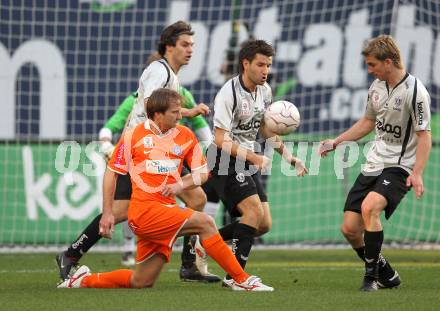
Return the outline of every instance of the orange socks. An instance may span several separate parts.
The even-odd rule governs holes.
[[[81,287],[98,288],[131,288],[131,278],[133,271],[126,269],[116,270],[111,272],[99,273],[94,273],[84,278],[81,282]]]
[[[240,283],[246,280],[249,276],[242,268],[238,262],[234,255],[230,249],[218,233],[200,242],[205,249],[208,255],[216,261],[236,282]]]
[[[237,282],[240,283],[246,280],[249,276],[242,268],[230,249],[218,233],[202,241],[201,242],[207,253],[211,257]],[[100,273],[94,273],[84,278],[81,283],[80,287],[99,288],[131,288],[131,277],[134,271],[125,269],[121,269],[110,272]]]

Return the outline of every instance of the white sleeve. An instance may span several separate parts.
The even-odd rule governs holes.
[[[159,88],[165,87],[168,79],[168,72],[163,64],[157,61],[150,64],[144,71],[140,79],[140,83],[139,87],[142,88],[143,94],[143,99],[150,97],[151,93],[155,90]]]
[[[200,143],[204,146],[208,146],[212,143],[213,139],[211,131],[209,127],[210,126],[205,126],[205,127],[197,129],[195,132],[198,139]]]
[[[371,120],[375,120],[376,118],[377,112],[375,108],[376,105],[376,108],[379,102],[379,96],[377,92],[378,91],[375,91],[373,87],[375,82],[373,82],[373,83],[370,87],[368,93],[367,103],[365,112],[364,116],[368,119]]]
[[[168,72],[163,64],[162,64],[157,61],[150,64],[143,72],[141,76],[139,81],[138,96],[134,105],[130,116],[130,120],[128,123],[128,127],[133,127],[138,124],[144,122],[146,118],[146,112],[144,106],[144,100],[150,97],[152,92],[157,89],[165,86],[167,82],[168,78]]]
[[[214,126],[228,131],[232,131],[233,113],[233,108],[234,100],[232,92],[231,79],[228,84],[227,82],[218,93],[215,99],[214,104],[214,113],[213,122]]]
[[[264,101],[265,105],[265,109],[274,101],[273,97],[272,90],[269,84],[267,82],[263,85],[265,85],[265,89],[266,89]]]

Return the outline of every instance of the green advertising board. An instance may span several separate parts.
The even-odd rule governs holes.
[[[73,142],[61,145],[57,144],[0,144],[1,182],[0,245],[64,245],[76,237],[90,220],[101,212],[101,190],[102,174],[105,164],[93,144],[80,145]],[[316,144],[304,143],[298,153],[306,159],[311,174],[303,178],[296,178],[293,170],[280,161],[279,156],[275,155],[271,174],[268,178],[268,192],[273,218],[273,228],[264,238],[265,242],[275,244],[302,243],[335,243],[344,242],[339,230],[343,214],[342,210],[346,194],[360,170],[360,166],[364,159],[363,152],[364,145],[358,145],[359,158],[348,166],[341,154],[322,159],[314,156]],[[440,241],[439,172],[440,147],[434,146],[424,178],[427,193],[418,201],[412,191],[407,195],[389,222],[384,220],[386,234],[388,241],[409,242],[436,242]],[[122,238],[118,229],[113,243],[119,243]],[[353,156],[357,151],[346,149],[345,156]],[[342,169],[341,163],[345,164],[348,168]],[[219,214],[217,221],[219,225],[221,218]]]

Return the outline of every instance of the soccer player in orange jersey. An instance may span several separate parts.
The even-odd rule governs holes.
[[[220,235],[212,218],[204,213],[181,207],[176,204],[175,196],[183,190],[198,186],[206,180],[208,175],[206,162],[195,135],[187,128],[176,123],[181,119],[181,106],[182,100],[179,94],[172,90],[161,88],[151,94],[146,109],[149,122],[142,123],[126,133],[115,149],[104,176],[103,191],[103,215],[108,221],[100,223],[102,235],[109,238],[114,228],[114,218],[112,214],[113,193],[117,175],[130,173],[133,190],[128,213],[128,223],[137,237],[137,254],[135,270],[116,270],[111,272],[91,274],[88,267],[82,266],[69,278],[60,284],[58,288],[76,288],[80,287],[103,288],[135,288],[152,287],[157,279],[165,263],[169,261],[173,245],[177,237],[189,234],[198,234],[205,251],[235,280],[233,290],[260,291],[273,291],[272,287],[264,285],[258,277],[249,275],[243,270],[233,254]],[[191,174],[180,177],[184,160],[191,170]]]
[[[144,123],[147,119],[144,107],[151,93],[158,88],[166,88],[178,91],[180,86],[177,74],[182,66],[188,64],[192,56],[193,38],[194,33],[189,23],[179,21],[168,26],[162,31],[158,47],[159,57],[153,60],[145,69],[140,77],[136,100],[132,109],[128,123],[128,128],[132,128],[139,124]],[[65,280],[69,275],[71,270],[79,266],[79,261],[86,252],[102,238],[99,229],[100,223],[108,221],[102,213],[93,219],[69,246],[66,250],[56,255],[56,261],[61,279]],[[217,276],[208,272],[207,265],[197,264],[198,253],[194,249],[189,236],[185,236],[183,240],[182,263],[179,273],[180,278],[185,281],[216,282],[222,280]],[[113,215],[116,223],[127,221],[127,213],[132,190],[129,174],[118,176],[114,193]],[[206,196],[200,186],[182,191],[179,195],[179,199],[194,210],[202,211],[206,202]],[[205,115],[209,113],[209,108],[202,103],[190,109],[182,108],[182,114],[186,117],[193,117],[200,114]]]

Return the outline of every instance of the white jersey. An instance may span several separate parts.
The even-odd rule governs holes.
[[[254,151],[254,146],[256,138],[266,107],[272,103],[272,92],[270,86],[266,83],[263,85],[257,85],[255,92],[250,92],[244,85],[240,75],[228,80],[217,94],[215,99],[214,108],[214,132],[216,127],[223,129],[229,132],[232,139],[245,148]]]
[[[144,100],[149,97],[154,90],[161,88],[165,88],[174,90],[178,93],[180,86],[177,76],[164,58],[151,63],[150,65],[146,67],[141,76],[139,81],[138,94],[136,101],[133,107],[128,125],[128,129],[146,121],[147,117],[144,107]]]
[[[375,120],[376,124],[375,133],[376,133],[375,140],[367,155],[367,162],[363,169],[364,172],[372,172],[380,170],[387,167],[400,167],[411,173],[415,163],[417,143],[418,139],[416,133],[418,131],[430,131],[430,97],[424,85],[412,75],[408,74],[392,89],[389,89],[388,85],[385,81],[375,80],[370,87],[365,115],[368,119]]]

